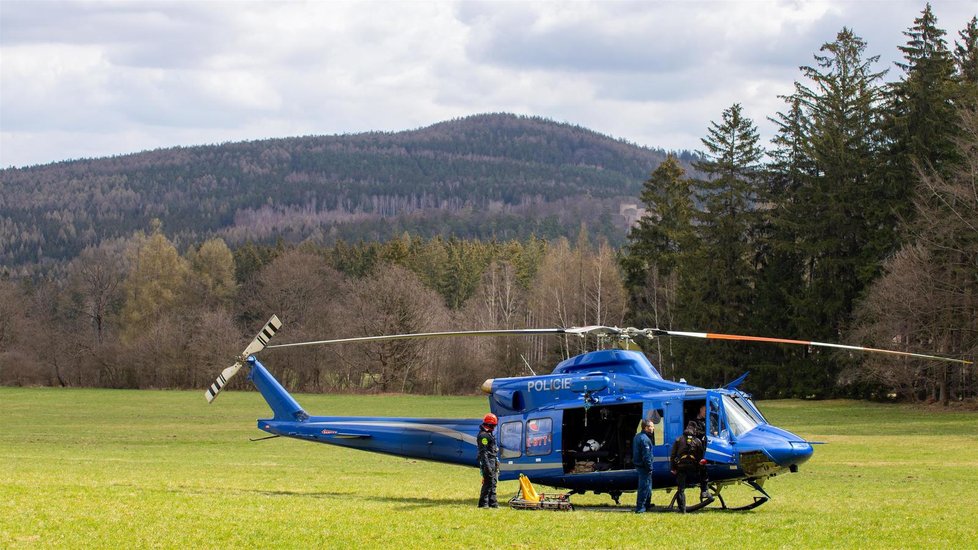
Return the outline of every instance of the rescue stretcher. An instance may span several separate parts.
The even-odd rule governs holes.
[[[555,494],[537,493],[527,477],[520,473],[519,478],[520,486],[515,496],[509,500],[510,507],[515,509],[538,510],[572,511],[574,506],[570,503],[570,494]]]

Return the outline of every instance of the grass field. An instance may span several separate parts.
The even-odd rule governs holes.
[[[371,454],[284,439],[250,442],[247,438],[263,436],[253,421],[269,411],[257,392],[226,392],[212,405],[207,405],[201,392],[0,388],[0,548],[64,547],[281,547],[304,548],[328,547],[677,548],[866,548],[978,548],[978,414],[842,401],[814,402],[786,401],[760,402],[770,422],[813,440],[826,441],[799,473],[775,477],[765,486],[775,499],[756,510],[742,513],[652,514],[609,513],[602,508],[566,513],[476,509],[480,480],[477,470]],[[299,402],[312,414],[477,417],[485,413],[485,398],[463,397],[296,395]],[[575,504],[610,504],[607,495],[574,496]],[[516,482],[504,482],[498,490],[502,501],[516,493]],[[670,497],[656,490],[653,501],[664,505]],[[748,491],[744,488],[734,504],[746,503]]]

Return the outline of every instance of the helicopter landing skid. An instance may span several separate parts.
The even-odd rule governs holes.
[[[686,512],[692,512],[700,510],[718,500],[721,506],[716,511],[746,511],[754,509],[764,504],[770,500],[770,496],[754,480],[747,483],[752,486],[757,491],[761,492],[763,496],[754,496],[752,503],[743,506],[735,507],[728,506],[721,494],[720,487],[712,483],[710,487],[713,493],[707,498],[695,504],[686,506]],[[678,491],[673,497],[669,505],[663,511],[679,511],[677,505]]]
[[[695,512],[713,503],[716,499],[713,495],[708,498],[701,500],[697,503],[686,506],[686,512]],[[661,510],[667,512],[676,512],[680,510],[677,504],[678,491],[673,497],[669,505]]]
[[[762,505],[770,500],[768,496],[753,496],[754,501],[753,503],[738,507],[727,507],[721,496],[717,495],[721,503],[721,507],[720,510],[727,511],[745,511],[754,509]]]

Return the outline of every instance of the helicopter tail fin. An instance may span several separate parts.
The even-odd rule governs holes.
[[[249,377],[273,411],[275,420],[292,420],[303,421],[309,417],[297,402],[271,374],[264,367],[255,357],[249,357],[246,362],[250,368]]]
[[[233,365],[223,370],[216,380],[205,392],[205,397],[209,403],[213,401],[221,390],[240,369],[245,361],[253,354],[265,348],[269,341],[282,325],[281,321],[274,314],[263,328],[237,359]]]

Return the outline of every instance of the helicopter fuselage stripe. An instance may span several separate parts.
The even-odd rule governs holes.
[[[499,465],[500,471],[518,471],[537,470],[552,469],[562,467],[561,463],[557,462],[524,463],[516,463],[500,462]]]
[[[322,423],[326,425],[349,426],[378,427],[411,429],[436,433],[460,440],[472,445],[477,445],[475,436],[443,426],[432,424],[405,422],[379,421],[328,421]]]

